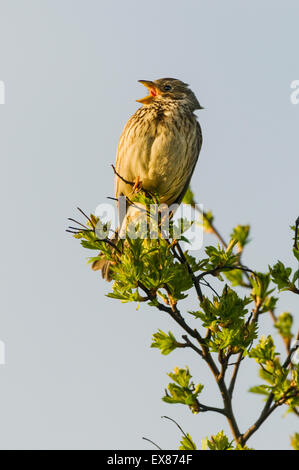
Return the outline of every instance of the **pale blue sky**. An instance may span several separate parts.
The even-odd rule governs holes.
[[[176,448],[180,437],[178,430],[159,416],[166,414],[176,419],[195,441],[228,427],[219,415],[207,414],[194,416],[183,406],[170,406],[160,400],[167,382],[166,371],[188,364],[196,380],[206,384],[202,402],[220,403],[208,370],[188,351],[179,351],[165,357],[149,347],[152,334],[159,328],[179,333],[168,318],[146,306],[123,305],[105,296],[110,287],[85,265],[86,253],[64,231],[67,217],[74,215],[76,205],[91,211],[109,195],[113,195],[113,175],[109,164],[114,162],[117,143],[123,125],[138,106],[135,100],[143,96],[143,90],[136,80],[169,76],[179,78],[190,84],[205,109],[197,114],[203,130],[204,144],[192,184],[199,201],[215,213],[217,225],[226,238],[237,223],[252,223],[252,241],[244,261],[260,271],[278,259],[292,264],[290,226],[299,214],[298,187],[299,162],[298,155],[299,106],[290,103],[291,82],[299,78],[298,51],[299,6],[297,1],[250,0],[163,1],[37,0],[0,0],[0,79],[6,84],[6,104],[0,106],[0,127],[2,227],[0,339],[6,342],[7,364],[0,367],[0,448],[97,448],[138,449],[151,447],[140,438],[149,437],[165,449]],[[256,448],[289,448],[289,435],[299,430],[294,416],[281,418],[283,411],[279,409],[249,443]],[[255,367],[246,365],[240,375],[235,404],[243,431],[257,416],[263,404],[260,397],[245,393],[249,386],[259,382]],[[298,314],[298,299],[284,292],[278,308]],[[194,299],[186,302],[185,310],[194,306]],[[262,328],[270,324],[264,317]],[[213,241],[206,235],[205,243]]]

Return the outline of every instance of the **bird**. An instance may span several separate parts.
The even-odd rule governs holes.
[[[194,111],[203,109],[189,85],[178,79],[172,78],[162,78],[153,81],[149,80],[138,80],[148,91],[148,95],[135,101],[142,104],[128,121],[123,130],[118,143],[115,170],[115,199],[124,196],[129,199],[136,188],[140,187],[149,192],[153,192],[159,196],[159,202],[168,206],[175,204],[180,204],[188,188],[202,145],[202,131]],[[111,262],[102,257],[93,263],[92,268],[96,270],[101,270],[103,278],[111,280],[110,270]],[[119,219],[119,230],[125,225],[126,213]],[[132,182],[136,183],[132,188]]]

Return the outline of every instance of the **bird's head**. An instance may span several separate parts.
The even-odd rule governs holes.
[[[137,100],[137,102],[148,105],[156,101],[180,101],[185,104],[193,111],[197,109],[203,109],[203,108],[198,101],[194,93],[189,88],[187,84],[177,79],[171,78],[162,78],[154,81],[142,80],[138,81],[143,84],[149,90],[149,94],[145,97],[141,99]]]

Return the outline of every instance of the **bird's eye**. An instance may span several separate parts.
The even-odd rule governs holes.
[[[169,91],[173,88],[169,85],[165,85],[164,88],[165,91]]]

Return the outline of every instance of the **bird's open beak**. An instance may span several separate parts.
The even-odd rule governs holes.
[[[138,82],[144,85],[149,90],[149,94],[145,97],[141,99],[135,100],[138,102],[144,104],[148,104],[152,102],[156,95],[157,96],[159,92],[159,91],[156,87],[154,83],[155,82],[144,80],[139,80]]]

